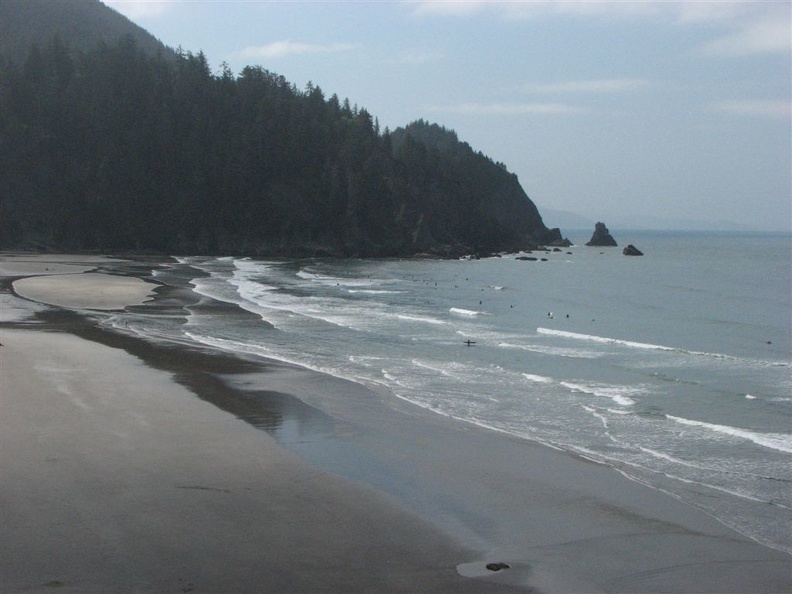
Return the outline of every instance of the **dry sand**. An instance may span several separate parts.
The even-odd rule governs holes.
[[[25,277],[14,281],[13,288],[17,295],[37,302],[76,309],[119,310],[129,305],[142,303],[153,296],[154,285],[129,276],[92,272],[99,266],[123,262],[121,260],[99,256],[43,255],[15,255],[3,254],[0,258],[0,277]]]

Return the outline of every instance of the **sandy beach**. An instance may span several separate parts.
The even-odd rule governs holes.
[[[792,586],[792,557],[753,542],[692,507],[628,479],[613,470],[543,446],[444,418],[402,403],[386,403],[357,384],[273,362],[245,360],[175,345],[163,346],[95,327],[88,314],[150,303],[155,285],[136,277],[119,275],[118,260],[72,256],[3,256],[1,266],[4,296],[0,344],[0,592],[429,592],[788,592]],[[27,299],[52,306],[43,313],[25,312]],[[510,568],[494,573],[485,567],[488,562],[505,562]],[[310,404],[321,393],[322,409]]]

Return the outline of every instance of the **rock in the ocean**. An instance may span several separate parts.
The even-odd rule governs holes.
[[[590,241],[585,244],[589,246],[603,247],[608,246],[614,247],[617,246],[615,239],[611,236],[605,224],[597,221],[594,232]]]
[[[643,256],[644,254],[633,245],[629,243],[623,250],[623,254],[629,256]]]

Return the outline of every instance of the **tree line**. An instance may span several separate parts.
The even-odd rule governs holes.
[[[22,63],[0,58],[0,247],[119,251],[126,250],[200,254],[300,255],[309,254],[378,256],[410,255],[420,252],[447,254],[517,248],[553,239],[513,174],[458,140],[454,132],[421,120],[394,131],[382,130],[372,114],[310,84],[300,90],[281,76],[253,65],[234,75],[226,65],[213,74],[204,53],[151,54],[129,37],[114,45],[100,42],[94,50],[77,53],[57,38],[43,48],[33,45]]]

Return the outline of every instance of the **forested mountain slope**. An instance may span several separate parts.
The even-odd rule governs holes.
[[[118,45],[101,42],[91,50],[74,51],[68,39],[59,36],[31,49],[23,62],[1,59],[0,77],[0,246],[80,250],[126,250],[189,253],[272,255],[402,256],[423,253],[449,256],[472,252],[515,250],[561,239],[558,230],[548,230],[513,174],[460,141],[452,131],[421,121],[392,132],[381,131],[373,115],[312,86],[300,91],[282,77],[261,68],[247,67],[237,76],[227,70],[213,75],[203,54],[153,52],[126,36]]]
[[[0,54],[9,60],[20,63],[25,59],[32,44],[46,45],[56,36],[68,44],[73,51],[89,51],[94,49],[99,41],[116,45],[123,37],[131,36],[138,46],[153,54],[159,52],[170,53],[162,43],[144,29],[97,0],[0,0]]]

